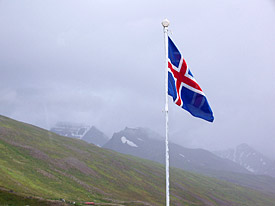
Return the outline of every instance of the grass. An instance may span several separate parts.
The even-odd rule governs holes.
[[[24,206],[28,205],[33,206],[48,206],[52,205],[61,206],[68,205],[58,201],[52,201],[40,199],[34,197],[28,196],[22,196],[18,195],[11,191],[8,191],[2,188],[1,190],[0,188],[0,206]]]
[[[122,205],[164,205],[165,201],[165,168],[160,164],[130,156],[121,154],[94,146],[79,140],[59,136],[34,126],[26,124],[1,116],[0,117],[0,187],[15,191],[16,193],[1,192],[0,204],[15,204],[21,201],[36,201],[27,199],[28,196],[39,197],[48,200],[58,200],[62,198],[72,202],[74,201],[79,204],[86,201],[93,201],[97,203],[114,203],[118,202]],[[171,205],[202,206],[202,205],[261,206],[274,206],[275,198],[265,194],[212,178],[199,175],[172,168],[171,171]],[[26,205],[36,205],[36,203],[30,203],[26,202]]]

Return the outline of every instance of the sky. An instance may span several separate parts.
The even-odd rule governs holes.
[[[214,113],[215,121],[211,123],[195,118],[169,100],[169,139],[186,147],[213,150],[226,149],[245,142],[275,160],[275,106],[275,0],[232,0],[182,1],[142,0],[136,1],[112,0],[0,0],[0,114],[47,129],[51,128],[57,121],[64,121],[94,125],[110,137],[126,127],[148,127],[164,136],[165,132],[165,117],[163,112],[165,101],[165,62],[164,35],[161,21],[166,18],[170,20],[169,34],[181,52],[194,76],[204,91]]]

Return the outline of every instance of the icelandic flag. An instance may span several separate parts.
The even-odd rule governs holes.
[[[174,102],[179,106],[186,110],[194,116],[212,122],[214,121],[213,113],[210,107],[205,95],[193,76],[187,65],[187,64],[172,40],[168,36],[168,94],[172,97]]]

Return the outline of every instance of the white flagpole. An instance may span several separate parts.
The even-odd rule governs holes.
[[[166,19],[164,19],[162,23],[163,28],[164,32],[165,53],[165,98],[166,104],[165,102],[165,107],[166,131],[166,137],[165,141],[166,145],[166,206],[169,206],[170,204],[169,185],[169,159],[168,134],[168,31],[169,21]]]

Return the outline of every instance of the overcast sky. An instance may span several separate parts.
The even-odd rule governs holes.
[[[275,15],[275,0],[211,0],[203,1],[185,0],[155,1],[141,0],[137,1],[113,0],[0,0],[0,114],[48,129],[58,121],[67,121],[94,125],[111,137],[113,133],[122,130],[125,126],[134,127],[149,127],[164,136],[164,76],[164,41],[161,23],[164,18],[170,19],[170,35],[188,63],[189,67],[205,93],[214,113],[215,121],[211,123],[193,117],[173,103],[171,98],[169,104],[169,124],[170,140],[188,147],[199,147],[212,150],[234,147],[239,144],[245,142],[275,159]]]

